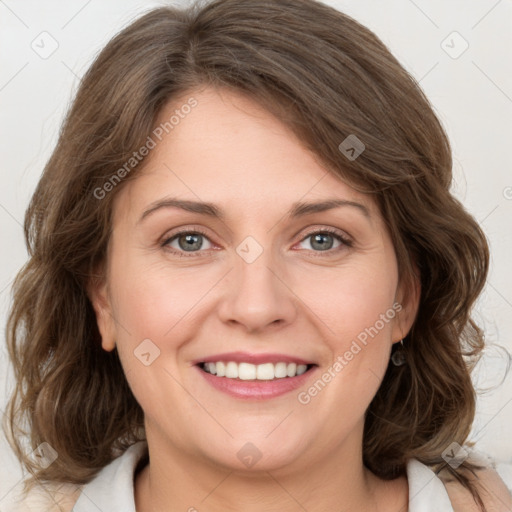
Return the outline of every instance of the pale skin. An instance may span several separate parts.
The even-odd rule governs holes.
[[[418,280],[406,291],[400,281],[394,247],[375,203],[329,172],[282,123],[245,96],[230,91],[207,89],[193,91],[163,109],[159,120],[166,120],[192,94],[199,104],[156,147],[136,179],[127,183],[116,198],[105,280],[88,287],[106,352],[117,348],[129,384],[144,411],[150,462],[135,478],[135,497],[137,512],[214,511],[371,511],[407,511],[408,488],[405,476],[386,483],[362,465],[362,437],[365,411],[378,389],[387,366],[391,348],[409,332],[417,312],[420,290]],[[264,401],[245,401],[220,393],[199,376],[191,362],[201,357],[231,351],[290,353],[317,363],[316,377],[302,389],[306,389],[348,349],[355,338],[399,302],[401,309],[307,406],[298,402],[296,391]],[[170,198],[214,203],[224,214],[223,220],[175,208],[159,208],[140,221],[142,214],[161,199]],[[291,219],[286,214],[294,203],[322,201],[339,198],[362,206],[347,205]],[[247,263],[235,250],[250,235],[264,251],[253,263]],[[147,338],[161,350],[158,358],[145,367],[133,352]],[[254,466],[246,467],[236,454],[248,441],[255,445],[263,457]],[[178,227],[188,234],[204,231],[197,239],[200,248],[188,253],[175,237]],[[314,244],[314,235],[327,229],[337,231],[326,235],[333,248],[323,250]],[[339,241],[338,234],[350,242]]]

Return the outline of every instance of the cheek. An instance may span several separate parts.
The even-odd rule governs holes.
[[[171,272],[163,266],[150,266],[141,259],[125,257],[119,260],[120,264],[111,274],[112,288],[116,290],[114,299],[118,338],[117,349],[129,385],[136,399],[149,417],[157,414],[163,404],[183,403],[186,397],[177,382],[181,380],[177,360],[180,346],[189,339],[189,331],[196,323],[188,321],[194,318],[194,307],[211,286],[195,284],[204,282],[196,277],[180,272]]]
[[[149,258],[137,258],[128,254],[119,258],[119,263],[111,273],[112,287],[115,292],[114,299],[118,338],[118,351],[126,376],[134,394],[145,410],[151,410],[158,396],[157,402],[182,400],[181,390],[173,377],[180,375],[183,370],[179,360],[182,346],[195,337],[202,323],[199,317],[204,314],[204,307],[208,305],[208,293],[219,279],[218,270],[202,268],[172,268],[168,262],[148,263]],[[162,396],[162,389],[166,390]]]
[[[212,271],[196,268],[173,268],[163,257],[156,263],[150,261],[155,258],[127,254],[118,257],[118,263],[111,273],[112,287],[115,291],[114,301],[117,318],[126,328],[124,334],[128,331],[134,344],[138,338],[154,338],[159,340],[168,337],[174,329],[181,327],[188,314],[193,316],[195,308],[218,278]]]
[[[353,265],[341,266],[328,272],[317,269],[313,272],[298,272],[293,286],[299,296],[307,307],[303,311],[311,310],[317,318],[321,320],[326,330],[326,334],[329,339],[336,339],[341,350],[351,339],[356,339],[358,335],[373,327],[378,322],[378,330],[386,334],[390,332],[392,324],[394,299],[396,291],[396,273],[390,265],[386,268],[376,262],[374,266],[364,265]],[[386,315],[388,321],[383,324],[379,320],[382,315]]]
[[[341,407],[346,415],[354,419],[362,415],[376,392],[388,365],[393,323],[397,312],[395,300],[397,272],[392,265],[385,266],[381,259],[375,259],[374,265],[346,265],[323,277],[316,271],[315,275],[309,275],[302,290],[298,294],[315,314],[309,317],[323,330],[322,335],[330,356],[330,362],[327,368],[323,368],[325,377],[319,376],[322,382],[316,387],[321,390],[324,382],[327,389],[321,392],[321,399],[313,398],[318,389],[305,390],[306,395],[302,395],[303,403],[309,400],[316,401],[314,405],[328,417],[331,410],[337,410]],[[334,415],[333,421],[338,421],[338,416]]]
[[[361,419],[379,387],[388,365],[391,342],[392,326],[398,310],[394,301],[396,286],[395,276],[391,268],[388,272],[369,272],[367,266],[363,272],[355,268],[347,269],[326,281],[322,293],[316,286],[305,296],[305,301],[323,322],[316,321],[316,325],[323,325],[324,340],[329,349],[330,361],[310,388],[304,389],[299,397],[300,403],[315,410],[315,414],[326,418],[326,426],[330,432],[339,432],[340,425],[349,430]]]

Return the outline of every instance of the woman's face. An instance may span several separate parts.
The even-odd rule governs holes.
[[[250,100],[233,92],[206,89],[186,96],[164,109],[157,124],[167,121],[179,110],[180,116],[150,151],[146,168],[116,196],[105,284],[91,290],[105,351],[116,346],[128,381],[145,414],[148,440],[160,448],[225,467],[269,469],[285,466],[303,469],[344,449],[347,456],[360,454],[365,410],[378,389],[387,366],[392,345],[408,333],[418,301],[402,305],[394,248],[374,201],[330,174],[284,125]],[[224,370],[238,379],[206,373],[198,362],[233,362]],[[301,375],[292,378],[295,363],[314,365]],[[192,108],[181,108],[192,95],[198,103]],[[186,201],[186,207],[170,206],[171,201]],[[329,208],[309,206],[337,201]],[[222,365],[212,365],[212,371],[222,372]]]

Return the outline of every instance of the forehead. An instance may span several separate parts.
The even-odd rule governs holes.
[[[317,155],[308,150],[288,127],[245,95],[233,91],[206,89],[188,93],[166,105],[159,114],[155,126],[167,128],[146,159],[145,165],[138,173],[135,179],[127,183],[116,199],[118,209],[123,210],[123,216],[139,213],[149,203],[166,195],[225,204],[242,215],[276,213],[299,201],[316,201],[327,197],[360,202],[377,216],[376,207],[370,197],[355,190],[326,168]],[[181,108],[192,97],[197,104],[191,109]],[[171,117],[175,124],[169,125]]]

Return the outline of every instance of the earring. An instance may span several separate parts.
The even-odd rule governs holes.
[[[405,354],[403,348],[403,340],[404,339],[400,340],[401,348],[396,349],[391,356],[391,362],[396,366],[400,366],[406,363],[406,359]]]

